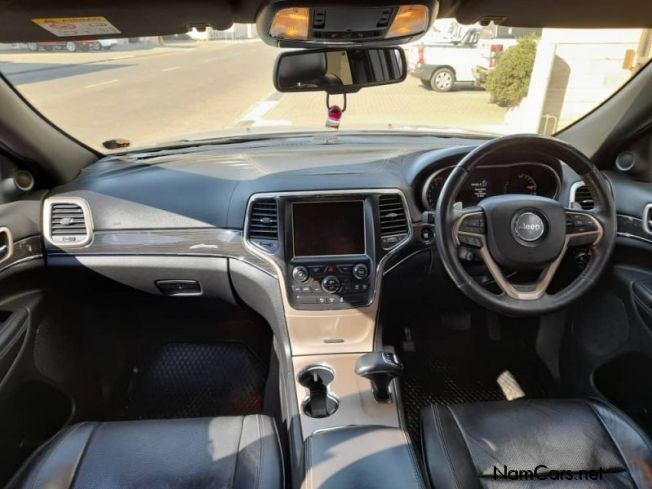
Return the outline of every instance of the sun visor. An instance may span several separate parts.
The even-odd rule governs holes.
[[[184,33],[195,27],[199,30],[209,26],[219,30],[227,29],[233,25],[233,13],[231,5],[221,0],[150,1],[120,0],[116,1],[100,0],[87,0],[83,2],[71,0],[53,2],[48,0],[0,0],[0,42],[30,42],[68,40],[77,40],[87,38],[108,38],[154,36]]]
[[[554,0],[526,2],[522,0],[484,0],[462,2],[451,12],[460,23],[467,24],[494,22],[505,26],[526,27],[582,28],[637,28],[652,27],[652,2],[648,0]]]

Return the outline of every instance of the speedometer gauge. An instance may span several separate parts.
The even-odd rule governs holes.
[[[504,194],[524,194],[537,195],[537,182],[533,177],[526,173],[520,173],[514,178],[507,180],[504,186]]]

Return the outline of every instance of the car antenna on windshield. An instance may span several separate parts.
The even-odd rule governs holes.
[[[330,105],[330,94],[327,94],[326,99],[326,105],[328,110],[327,114],[326,127],[334,129],[338,129],[340,125],[343,114],[346,110],[347,106],[347,99],[346,94],[343,94],[343,107],[336,105]]]

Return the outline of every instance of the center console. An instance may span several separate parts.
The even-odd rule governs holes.
[[[256,195],[252,199],[248,213],[247,240],[274,261],[282,273],[288,303],[294,310],[321,311],[351,309],[369,306],[374,300],[377,290],[376,278],[383,258],[407,241],[411,233],[406,205],[402,194],[395,190],[364,191],[334,191],[315,193],[292,192],[275,194]]]
[[[248,205],[245,227],[245,246],[273,267],[279,287],[290,345],[292,374],[283,380],[294,387],[302,437],[305,442],[314,435],[343,426],[377,426],[383,430],[364,432],[374,438],[382,431],[381,441],[404,446],[404,440],[398,404],[396,376],[400,374],[400,364],[393,354],[374,352],[379,298],[384,268],[390,257],[413,237],[408,204],[399,189],[370,189],[309,192],[285,192],[253,195]],[[330,443],[330,437],[320,435],[315,441]],[[372,465],[362,465],[361,470],[373,470]]]
[[[412,225],[406,200],[399,189],[259,193],[250,198],[245,225],[245,246],[273,268],[281,296],[291,355],[291,372],[281,377],[281,391],[297,393],[293,398],[300,423],[291,425],[301,430],[294,439],[296,448],[303,440],[303,458],[294,453],[294,460],[305,460],[305,488],[342,489],[373,486],[423,488],[423,483],[410,442],[404,430],[399,407],[398,377],[403,369],[399,360],[391,351],[377,352],[375,341],[380,292],[384,269],[390,258],[412,238]]]

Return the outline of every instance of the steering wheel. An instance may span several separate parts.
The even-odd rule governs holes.
[[[607,181],[588,158],[575,148],[557,139],[533,135],[512,135],[491,140],[476,148],[460,161],[447,179],[439,196],[435,221],[436,243],[445,268],[458,288],[470,298],[483,307],[511,316],[535,316],[568,306],[586,292],[596,281],[607,265],[616,241],[616,209],[610,186]],[[533,195],[499,195],[486,198],[475,207],[459,209],[454,205],[457,195],[473,169],[484,163],[510,160],[523,158],[548,164],[552,161],[563,161],[582,177],[592,194],[595,204],[593,210],[587,211],[565,208],[556,200]],[[568,248],[581,245],[591,247],[591,259],[575,281],[552,295],[547,290]],[[493,293],[475,280],[464,268],[459,257],[459,246],[474,249],[485,265],[500,290],[500,294]],[[511,271],[541,271],[535,282],[524,284],[512,283],[504,272],[505,268]]]

